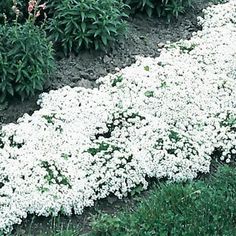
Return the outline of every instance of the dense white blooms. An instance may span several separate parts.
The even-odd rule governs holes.
[[[17,124],[7,124],[2,129],[0,139],[0,230],[10,230],[12,225],[18,223],[30,213],[45,216],[62,212],[66,214],[81,213],[86,206],[92,206],[97,199],[104,198],[112,193],[119,197],[124,196],[134,188],[141,185],[146,189],[149,177],[162,178],[177,181],[195,178],[198,173],[204,173],[209,171],[213,153],[229,163],[236,155],[236,42],[236,3],[232,0],[227,3],[206,9],[204,18],[199,19],[203,29],[193,35],[191,40],[168,45],[162,51],[159,58],[138,58],[135,64],[120,71],[119,74],[111,75],[99,79],[100,85],[99,89],[72,88],[67,87],[41,95],[39,103],[42,107],[31,116],[25,115],[19,119]]]

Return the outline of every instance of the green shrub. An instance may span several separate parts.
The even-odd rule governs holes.
[[[126,5],[125,5],[119,0],[83,0],[79,1],[75,0],[63,0],[56,6],[53,18],[49,22],[48,28],[49,37],[55,44],[56,48],[63,51],[66,56],[71,52],[77,53],[82,48],[88,48],[103,49],[119,35],[125,31],[125,24],[123,18],[125,15],[123,11]]]
[[[36,91],[43,89],[43,85],[49,74],[52,70],[54,65],[52,46],[46,38],[45,33],[41,31],[41,29],[30,22],[21,25],[17,24],[12,26],[6,25],[0,26],[0,98],[0,103],[4,102],[7,97],[18,95],[23,99],[29,96],[34,95]]]
[[[134,12],[140,11],[144,12],[149,16],[150,16],[155,13],[159,16],[159,17],[164,16],[168,17],[169,20],[171,16],[178,17],[180,13],[184,13],[184,12],[186,8],[187,7],[191,6],[192,0],[126,0],[126,2],[131,8]]]
[[[227,236],[236,235],[236,229],[235,225],[236,215],[236,172],[235,168],[224,166],[218,170],[216,175],[206,182],[201,181],[183,184],[179,183],[162,184],[152,191],[149,198],[141,202],[135,211],[120,213],[113,217],[107,214],[100,215],[92,224],[92,231],[90,235],[103,236],[145,236],[158,235],[199,236],[203,235],[210,236],[216,236],[221,235]]]

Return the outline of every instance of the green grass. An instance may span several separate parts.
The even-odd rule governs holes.
[[[130,211],[122,212],[115,216],[102,214],[95,219],[92,223],[92,231],[90,235],[103,236],[109,235],[112,236],[162,236],[172,235],[177,236],[183,235],[188,236],[195,236],[199,235],[210,236],[229,236],[236,235],[236,169],[232,167],[222,166],[215,175],[205,181],[200,181],[185,183],[171,183],[167,184],[163,183],[156,187],[151,192],[148,199],[142,201],[136,210]]]

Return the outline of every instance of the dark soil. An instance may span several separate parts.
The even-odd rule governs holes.
[[[148,196],[149,191],[145,191],[140,196],[135,198],[133,197],[126,198],[122,200],[118,200],[117,198],[113,197],[97,201],[94,207],[87,208],[82,215],[62,216],[62,215],[55,217],[39,217],[29,216],[20,226],[16,226],[11,236],[60,236],[67,236],[58,233],[68,229],[74,232],[73,236],[88,236],[86,235],[91,229],[90,223],[94,218],[94,217],[99,215],[101,212],[113,215],[125,210],[130,211],[131,209],[135,209],[137,204],[143,199]]]
[[[155,57],[159,55],[161,49],[166,41],[175,42],[181,39],[189,39],[194,32],[200,29],[197,23],[197,16],[202,15],[201,10],[210,5],[210,0],[197,0],[194,9],[190,9],[185,15],[181,16],[176,20],[168,24],[165,19],[149,18],[138,14],[128,20],[128,31],[127,36],[116,42],[111,49],[106,52],[85,51],[76,57],[72,56],[57,61],[57,70],[47,83],[45,87],[45,92],[53,89],[57,89],[67,85],[74,87],[81,86],[91,88],[96,87],[96,79],[109,73],[113,73],[120,69],[130,65],[135,62],[135,56],[139,55]],[[137,198],[126,198],[122,200],[118,200],[112,196],[104,200],[97,201],[95,207],[87,209],[81,216],[76,216],[70,217],[60,216],[56,218],[50,218],[29,216],[23,223],[15,228],[13,235],[23,236],[28,235],[36,236],[41,235],[54,235],[55,231],[65,230],[67,227],[74,228],[79,235],[89,231],[90,227],[91,216],[101,211],[113,214],[122,209],[126,208],[130,209],[134,208],[137,202]],[[37,96],[30,100],[22,102],[15,100],[11,101],[9,106],[6,110],[0,111],[0,125],[16,121],[21,116],[25,113],[31,114],[40,107],[36,106]],[[149,194],[145,192],[140,195],[144,198]]]
[[[57,70],[46,83],[45,88],[46,92],[53,89],[57,89],[67,85],[74,87],[77,86],[81,86],[91,88],[97,86],[95,82],[98,78],[107,74],[116,72],[118,68],[120,69],[130,65],[135,62],[135,56],[139,55],[155,57],[159,56],[160,50],[167,41],[174,42],[183,39],[190,39],[192,32],[199,30],[199,26],[197,24],[197,16],[202,14],[201,11],[209,5],[209,0],[197,0],[194,9],[189,9],[186,14],[168,24],[165,19],[149,18],[138,14],[128,19],[128,31],[126,36],[118,40],[107,52],[89,51],[83,51],[77,56],[72,56],[57,61]],[[32,114],[35,110],[39,108],[36,104],[38,95],[29,100],[22,102],[16,99],[9,102],[8,108],[4,110],[0,110],[0,126],[7,123],[14,122],[25,113]]]

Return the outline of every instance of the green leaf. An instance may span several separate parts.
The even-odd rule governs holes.
[[[101,32],[101,29],[99,29],[95,31],[94,36],[95,37],[96,37],[101,34],[102,30]]]
[[[147,91],[143,94],[145,94],[145,96],[149,97],[153,97],[154,95],[154,91]]]
[[[107,46],[107,37],[103,35],[102,34],[101,38],[104,45]]]
[[[7,83],[6,90],[12,97],[14,95],[14,91],[12,86],[10,83],[8,85]]]
[[[82,22],[81,25],[82,32],[85,33],[86,29],[86,23],[84,22]]]
[[[81,16],[82,22],[84,22],[85,16],[85,14],[82,10],[81,12]]]

